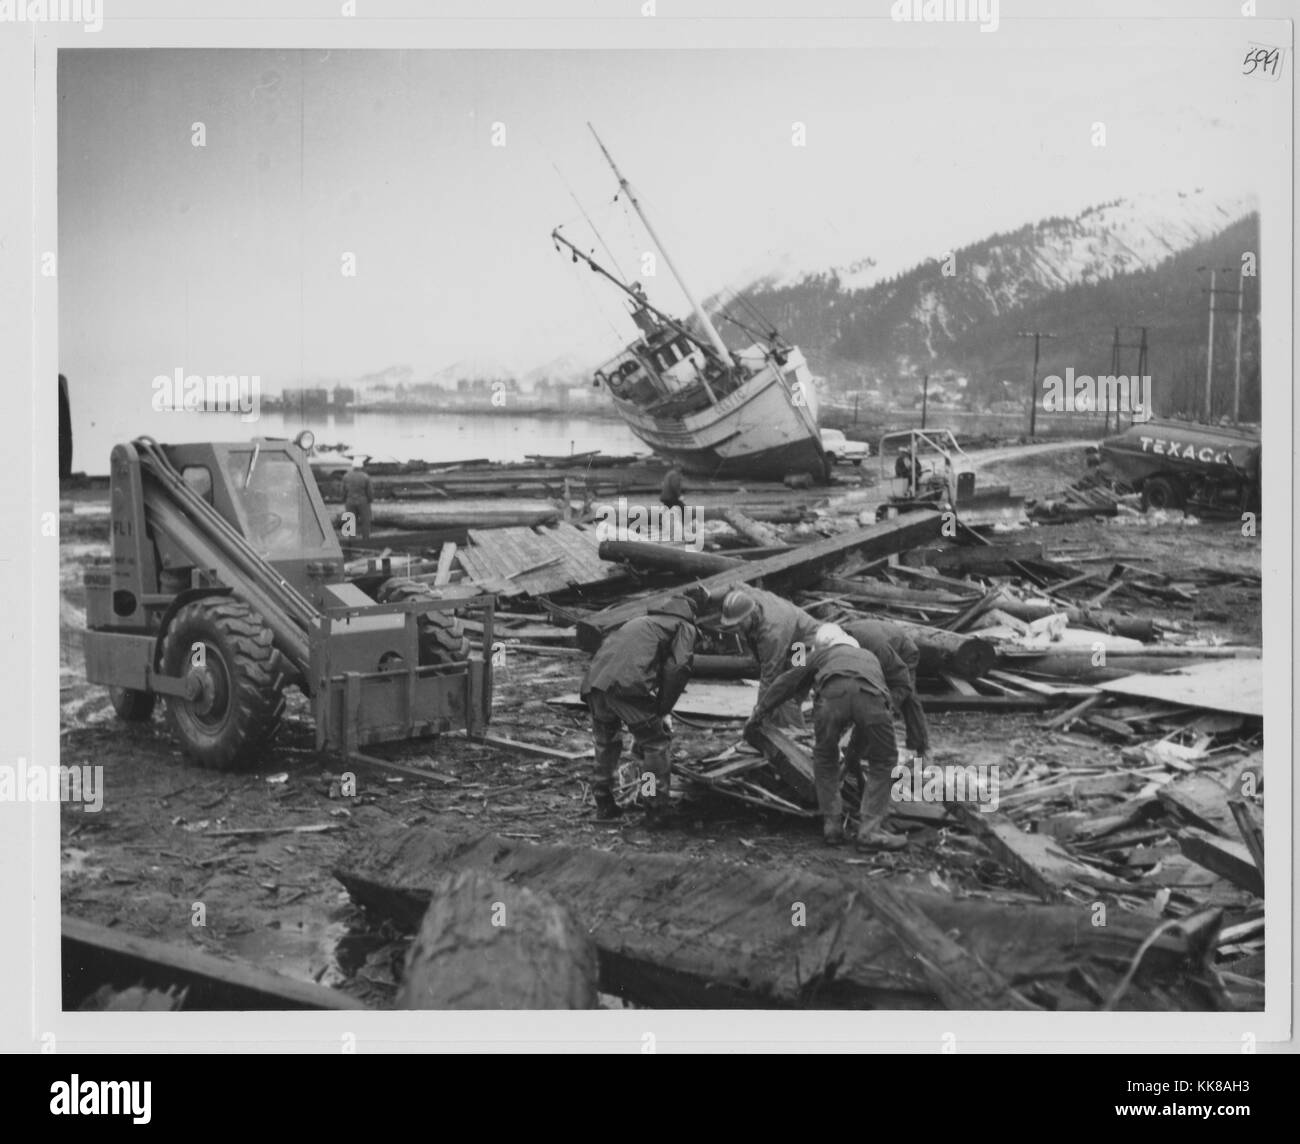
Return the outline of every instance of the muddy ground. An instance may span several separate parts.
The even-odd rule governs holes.
[[[339,797],[340,761],[315,755],[307,704],[294,691],[280,736],[255,773],[208,772],[187,762],[171,737],[161,703],[148,725],[118,722],[103,689],[86,684],[80,642],[84,619],[83,568],[90,557],[108,555],[107,493],[69,489],[64,491],[61,540],[61,763],[103,765],[105,797],[99,814],[65,804],[62,818],[63,910],[69,915],[340,988],[377,1007],[392,1004],[407,939],[363,917],[328,871],[349,847],[380,827],[427,825],[460,832],[492,832],[537,843],[564,843],[632,853],[665,850],[713,861],[801,867],[822,874],[899,875],[945,890],[1015,902],[1037,900],[975,841],[955,831],[914,824],[914,844],[900,855],[867,856],[822,846],[817,820],[796,819],[693,791],[683,829],[649,834],[634,814],[616,826],[593,823],[586,781],[591,735],[582,713],[554,709],[544,699],[576,688],[585,657],[514,652],[497,673],[493,732],[572,751],[574,758],[554,762],[447,737],[384,753],[429,767],[430,782],[359,770],[356,798]],[[1105,555],[1163,571],[1210,567],[1259,574],[1258,541],[1245,541],[1234,524],[1172,522],[1156,529],[1093,522],[1020,532],[1061,558]],[[1036,714],[942,714],[931,717],[936,758],[1000,763],[1011,770],[1024,761],[1113,762],[1119,748],[1090,737],[1041,731]],[[1162,605],[1157,614],[1238,644],[1261,642],[1259,590],[1239,586],[1201,591],[1194,605]],[[1041,496],[1080,472],[1069,452],[998,464],[980,479],[1010,480],[1018,490]],[[679,718],[675,747],[682,757],[703,758],[739,741],[739,723],[690,724]],[[320,831],[222,836],[221,830],[324,826]],[[192,925],[195,903],[203,903],[207,925]]]

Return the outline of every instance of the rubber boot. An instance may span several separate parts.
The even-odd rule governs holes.
[[[886,830],[883,825],[889,810],[892,779],[890,772],[883,767],[868,765],[865,769],[865,781],[860,809],[859,825],[855,843],[859,850],[883,850],[894,851],[902,849],[907,843],[906,837]]]
[[[597,821],[606,821],[615,819],[621,816],[622,810],[615,801],[613,794],[613,780],[622,751],[621,734],[607,741],[602,741],[598,735],[595,747],[595,758],[592,791],[595,804]]]
[[[671,749],[667,742],[643,747],[646,770],[654,776],[654,793],[646,797],[644,826],[649,830],[659,830],[669,828],[678,824],[671,800]]]

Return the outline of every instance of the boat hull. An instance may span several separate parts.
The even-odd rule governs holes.
[[[680,465],[684,472],[699,476],[781,480],[790,474],[807,473],[817,484],[830,480],[830,467],[820,441],[814,391],[800,354],[780,373],[770,366],[705,411],[680,419],[657,419],[632,403],[615,399],[615,407],[632,432],[658,455]],[[797,384],[800,395],[808,394],[808,403],[802,406],[791,399]]]

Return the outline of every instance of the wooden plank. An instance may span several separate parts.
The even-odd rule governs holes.
[[[1263,832],[1254,815],[1246,803],[1240,798],[1228,799],[1228,805],[1244,842],[1262,878],[1264,871]]]
[[[788,588],[812,582],[847,554],[858,552],[865,558],[891,554],[939,535],[943,521],[938,513],[917,511],[852,532],[842,534],[708,577],[700,584],[711,593],[730,585],[760,583],[765,587],[778,586]],[[578,623],[579,642],[586,650],[595,650],[607,633],[677,594],[677,590],[667,590],[587,616]]]
[[[61,924],[63,1009],[74,1009],[93,991],[104,983],[121,989],[140,984],[162,990],[176,985],[189,990],[184,1008],[194,1010],[355,1010],[367,1007],[346,994],[237,962],[233,962],[191,949],[133,935],[119,928],[111,929],[64,915]]]
[[[1189,826],[1178,833],[1179,846],[1186,857],[1197,864],[1261,898],[1265,895],[1263,876],[1245,845]]]
[[[1262,664],[1259,660],[1230,658],[1181,668],[1174,672],[1134,675],[1102,683],[1098,688],[1109,693],[1135,696],[1210,710],[1223,711],[1263,718],[1264,713]]]
[[[996,855],[1045,900],[1059,900],[1068,886],[1077,885],[1121,891],[1129,888],[1126,883],[1075,860],[1050,836],[1024,833],[1009,819],[998,811],[986,813],[967,804],[954,804],[959,819],[985,842]]]
[[[444,586],[450,581],[453,561],[458,547],[455,542],[448,542],[443,545],[440,553],[434,581],[434,586]]]
[[[747,681],[719,682],[691,680],[674,708],[674,714],[699,717],[738,720],[747,719],[753,710],[758,692],[757,685]],[[586,706],[578,693],[568,693],[545,700],[550,705],[586,710]]]
[[[1157,800],[1174,811],[1179,818],[1226,837],[1236,835],[1236,825],[1227,802],[1235,792],[1231,784],[1233,767],[1219,770],[1198,772],[1185,775],[1161,786],[1156,793]]]
[[[815,779],[811,755],[782,730],[766,724],[760,724],[751,730],[751,744],[764,751],[782,780],[794,791],[805,804],[816,805]]]

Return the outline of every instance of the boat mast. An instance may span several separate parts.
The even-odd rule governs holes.
[[[619,170],[609,152],[589,121],[588,126],[603,154],[617,178],[621,189],[632,205],[691,306],[718,357],[729,370],[735,368],[735,362],[716,329],[675,266],[639,203],[631,186]]]

